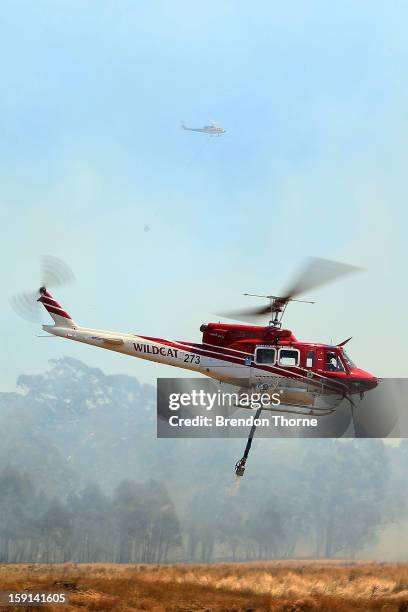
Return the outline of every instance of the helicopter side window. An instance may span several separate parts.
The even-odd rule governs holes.
[[[256,351],[255,362],[261,364],[274,364],[276,359],[276,350],[273,348],[257,348]]]
[[[306,367],[309,368],[313,368],[315,364],[315,351],[309,351],[307,352],[306,361]]]
[[[283,366],[297,366],[299,363],[299,351],[294,349],[280,349],[279,354],[279,364]]]

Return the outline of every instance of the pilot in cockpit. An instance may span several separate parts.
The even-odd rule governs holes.
[[[340,369],[339,366],[336,353],[334,352],[328,352],[326,358],[326,370],[329,371],[337,371]]]

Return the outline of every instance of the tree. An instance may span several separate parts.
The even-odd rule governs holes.
[[[70,544],[69,539],[72,527],[69,512],[59,500],[54,499],[45,513],[36,521],[35,525],[39,533],[42,537],[44,545],[44,560],[46,563],[53,562],[63,562],[70,559]]]
[[[172,503],[164,486],[150,479],[147,483],[137,484],[130,481],[124,481],[116,489],[113,501],[113,508],[119,540],[118,551],[118,562],[136,562],[159,562],[166,558],[171,547],[180,546],[181,542],[179,522]]]

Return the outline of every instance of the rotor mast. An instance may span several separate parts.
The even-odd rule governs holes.
[[[244,293],[245,296],[265,298],[270,300],[270,315],[271,319],[268,323],[269,326],[273,328],[280,329],[282,325],[282,319],[287,307],[288,303],[292,301],[303,303],[314,304],[314,301],[302,300],[291,298],[279,296],[269,295],[264,295]]]

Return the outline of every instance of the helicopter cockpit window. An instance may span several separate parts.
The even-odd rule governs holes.
[[[344,371],[344,367],[338,355],[334,352],[327,352],[326,357],[326,370],[329,371]]]
[[[343,355],[344,359],[346,362],[349,368],[351,369],[356,367],[354,363],[343,349]]]
[[[294,349],[281,349],[279,353],[279,364],[283,366],[297,366],[299,363],[299,351]]]
[[[261,364],[274,364],[276,359],[276,350],[273,348],[257,348],[256,351],[255,362]]]

